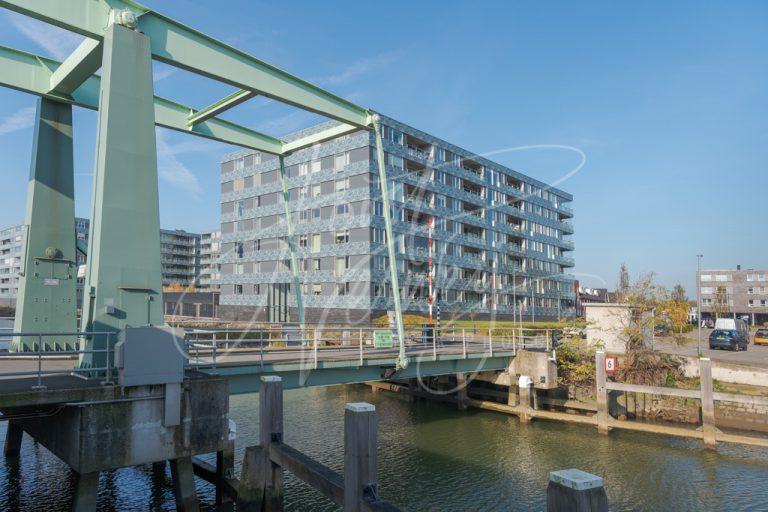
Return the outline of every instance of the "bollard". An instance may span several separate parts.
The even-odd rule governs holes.
[[[608,501],[602,478],[577,469],[567,469],[563,470],[550,472],[547,493],[547,512],[608,512]]]
[[[345,408],[344,427],[344,512],[357,512],[362,510],[361,501],[373,502],[378,501],[377,492],[377,431],[375,407],[367,403],[348,403]]]

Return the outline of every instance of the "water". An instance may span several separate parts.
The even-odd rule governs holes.
[[[768,450],[723,444],[715,451],[702,449],[701,442],[640,433],[613,431],[610,436],[600,436],[591,427],[542,421],[521,426],[516,418],[496,413],[472,410],[462,413],[449,405],[422,401],[412,405],[401,397],[382,392],[374,396],[365,386],[341,386],[288,391],[285,404],[285,441],[341,472],[342,468],[343,434],[343,409],[345,402],[370,401],[377,406],[379,421],[379,489],[382,496],[405,510],[441,511],[544,510],[548,471],[573,467],[604,476],[612,510],[665,510],[748,511],[768,510]],[[52,455],[25,437],[22,462],[19,471],[0,459],[0,510],[47,511],[66,510],[71,498],[72,481],[69,470]],[[99,510],[141,511],[150,510],[175,510],[169,476],[155,480],[149,467],[118,470],[104,475],[100,485]],[[236,454],[238,475],[244,445],[255,443],[258,436],[258,394],[231,397],[231,415],[238,427]],[[314,490],[288,476],[286,483],[286,510],[337,510]],[[205,510],[212,510],[213,487],[198,480],[198,491]],[[0,439],[4,439],[6,424],[0,424]],[[14,502],[14,489],[21,489],[20,498]]]

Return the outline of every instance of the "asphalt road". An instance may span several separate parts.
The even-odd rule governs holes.
[[[721,361],[730,363],[747,365],[768,368],[768,345],[754,345],[751,340],[746,351],[734,352],[722,350],[709,350],[708,338],[710,330],[706,330],[702,332],[702,353],[706,356],[710,357],[713,361]],[[673,354],[693,357],[697,357],[697,344],[695,340],[696,333],[695,330],[692,334],[694,339],[682,345],[678,346],[669,338],[656,338],[654,346],[655,350]]]

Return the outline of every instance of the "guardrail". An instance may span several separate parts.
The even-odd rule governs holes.
[[[193,329],[186,331],[183,344],[180,348],[188,357],[188,368],[214,371],[223,364],[252,363],[262,368],[267,364],[301,363],[312,369],[317,369],[321,362],[344,361],[358,361],[361,366],[370,360],[397,357],[400,344],[397,334],[388,328],[353,328],[341,326],[312,326],[305,328],[272,324],[248,329]],[[0,379],[19,377],[36,377],[33,389],[44,389],[43,376],[75,374],[96,374],[103,384],[114,383],[114,344],[118,332],[28,333],[5,332],[7,338],[22,337],[37,337],[37,342],[31,344],[32,350],[3,353],[0,357]],[[441,328],[431,327],[406,329],[404,341],[406,356],[415,359],[436,361],[442,356],[465,359],[483,357],[491,357],[500,352],[513,355],[520,349],[551,351],[556,345],[555,331],[548,329],[504,328],[479,330],[449,326]],[[107,336],[107,348],[57,351],[46,351],[45,337],[77,336],[78,341],[91,336]],[[106,353],[104,366],[88,368],[64,367],[56,362],[96,353]],[[35,368],[25,367],[20,361],[35,360]]]
[[[36,368],[31,370],[17,369],[9,371],[0,371],[0,380],[15,377],[36,377],[36,384],[31,388],[40,390],[48,388],[42,383],[42,377],[46,375],[61,375],[87,373],[94,373],[98,375],[102,384],[111,384],[114,371],[113,362],[114,342],[118,332],[92,332],[23,333],[9,332],[3,332],[3,335],[12,339],[18,337],[31,337],[37,339],[37,343],[32,344],[33,350],[10,352],[5,352],[0,356],[0,360],[16,361],[23,360],[36,360]],[[43,338],[76,336],[79,340],[94,336],[107,336],[107,347],[103,349],[93,349],[50,351],[43,350],[44,345]],[[106,362],[104,367],[43,369],[43,361],[58,360],[62,358],[73,359],[77,356],[97,353],[107,353]]]

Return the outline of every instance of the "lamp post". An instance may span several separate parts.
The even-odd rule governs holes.
[[[697,352],[700,358],[702,354],[701,347],[702,328],[701,326],[702,320],[702,311],[700,277],[701,279],[701,262],[703,255],[699,254],[695,257],[697,257],[697,273],[696,278],[697,300],[697,327],[698,331],[697,338]]]

